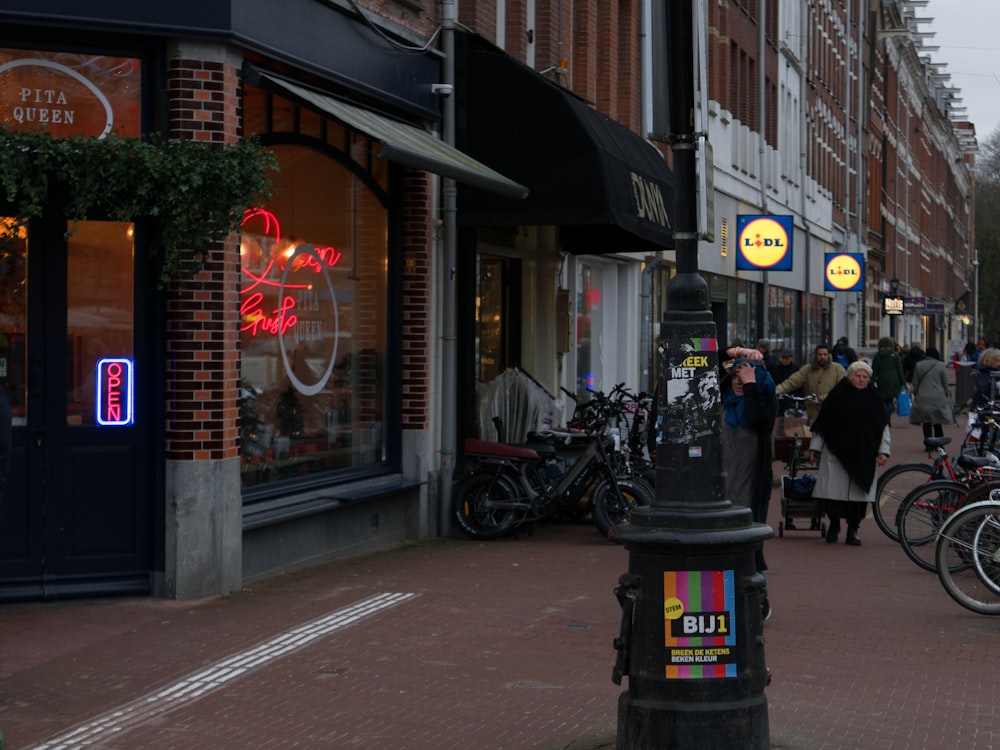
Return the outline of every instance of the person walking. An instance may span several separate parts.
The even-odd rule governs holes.
[[[762,359],[765,370],[769,370],[774,363],[774,359],[770,351],[770,342],[766,339],[761,339],[757,340],[756,349],[762,354],[763,360]]]
[[[848,337],[842,336],[837,341],[832,350],[833,360],[846,369],[852,363],[858,359],[857,355],[854,349],[849,346]]]
[[[742,348],[734,349],[736,356],[731,367],[720,383],[723,403],[722,450],[725,458],[727,497],[733,504],[750,507],[754,523],[766,523],[773,479],[772,456],[772,433],[778,406],[773,380],[757,356],[748,356]],[[764,575],[767,568],[761,544],[755,554],[757,571]],[[762,619],[767,620],[771,613],[766,584],[762,593]]]
[[[776,386],[783,382],[799,370],[799,365],[794,362],[793,353],[789,350],[784,349],[777,352],[777,361],[767,369]],[[778,398],[778,413],[780,417],[788,410],[794,408],[795,402],[787,398]],[[785,396],[800,396],[804,395],[801,387]]]
[[[891,424],[891,416],[895,408],[895,398],[906,385],[901,358],[895,350],[895,343],[890,337],[884,337],[879,340],[879,347],[871,362],[874,382]]]
[[[993,399],[993,381],[1000,379],[1000,349],[994,348],[988,348],[981,351],[978,357],[975,369],[976,387],[972,399],[973,406],[981,406]]]
[[[926,356],[924,351],[920,345],[916,343],[912,343],[907,352],[902,358],[902,365],[905,379],[907,383],[911,383],[914,369],[917,363],[922,360]]]
[[[947,369],[938,350],[934,347],[927,347],[925,358],[916,363],[912,379],[912,391],[913,401],[909,420],[911,424],[922,424],[924,438],[943,436],[943,423],[955,424],[953,399],[947,378]]]
[[[819,411],[820,405],[826,396],[845,375],[845,369],[839,364],[832,361],[831,351],[828,345],[820,344],[815,348],[812,362],[803,366],[776,387],[776,392],[779,396],[794,392],[800,388],[808,395],[815,395],[820,403],[806,402],[806,413],[811,420],[815,419]]]
[[[848,366],[847,375],[828,394],[813,425],[809,459],[814,462],[819,458],[817,478],[813,494],[823,505],[830,522],[825,542],[834,543],[838,540],[842,517],[847,523],[846,544],[860,546],[859,527],[866,513],[868,504],[875,499],[875,480],[876,468],[885,464],[890,454],[891,440],[888,419],[877,391],[871,383],[872,368],[864,361],[857,361]]]

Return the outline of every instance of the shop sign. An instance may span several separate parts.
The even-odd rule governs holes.
[[[754,215],[737,215],[737,247],[736,270],[781,271],[792,271],[792,252],[793,220],[791,216]]]
[[[140,132],[140,108],[141,100],[140,61],[133,58],[109,57],[70,53],[0,48],[0,124],[15,130],[26,132],[42,131],[58,138],[77,135],[103,138],[112,132],[125,136],[138,136]]]
[[[926,311],[926,298],[922,296],[917,297],[903,297],[904,312],[908,314],[924,314]]]
[[[637,217],[641,220],[646,220],[668,229],[671,227],[660,186],[655,182],[642,177],[634,172],[630,172],[630,181]]]
[[[826,253],[825,258],[825,283],[824,287],[825,291],[861,291],[864,287],[864,255],[859,253]]]
[[[883,315],[903,315],[904,311],[904,297],[885,297],[883,301]]]
[[[103,426],[117,426],[133,424],[133,364],[131,360],[122,358],[103,358],[97,364],[96,422]]]
[[[300,241],[283,239],[279,221],[273,213],[261,208],[252,208],[245,211],[242,223],[241,250],[244,286],[240,290],[241,334],[254,338],[276,338],[285,374],[298,392],[308,396],[316,395],[326,387],[336,362],[340,328],[336,293],[331,273],[341,262],[342,252],[331,246],[320,246]],[[301,347],[313,349],[319,363],[326,363],[322,373],[318,375],[309,368],[309,379],[300,378],[289,355],[289,343],[295,351]]]

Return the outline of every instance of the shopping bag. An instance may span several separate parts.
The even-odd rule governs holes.
[[[898,416],[903,417],[908,417],[911,409],[911,396],[905,388],[897,395],[896,408]]]

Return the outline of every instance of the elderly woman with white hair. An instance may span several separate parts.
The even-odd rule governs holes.
[[[888,418],[877,391],[871,382],[872,368],[860,359],[847,367],[847,376],[830,391],[812,425],[810,448],[811,460],[815,461],[819,453],[819,468],[813,496],[823,502],[830,521],[826,542],[835,543],[839,535],[842,517],[847,523],[846,544],[855,546],[862,544],[857,530],[867,511],[867,505],[875,499],[877,467],[885,465],[890,454],[891,441]]]

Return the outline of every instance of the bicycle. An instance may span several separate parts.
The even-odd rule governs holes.
[[[961,449],[961,453],[970,453],[981,456],[996,453],[997,443],[1000,438],[1000,406],[994,401],[989,401],[969,411],[969,427],[964,438]]]
[[[967,505],[950,516],[941,528],[936,538],[935,551],[936,566],[940,582],[952,599],[964,607],[976,613],[995,616],[1000,615],[1000,491],[992,490],[988,500]]]
[[[652,505],[654,497],[653,490],[640,477],[619,475],[615,435],[607,428],[620,402],[618,385],[610,398],[596,391],[591,401],[581,407],[574,419],[585,428],[577,434],[583,442],[583,452],[566,468],[556,465],[555,434],[533,435],[535,442],[523,446],[466,438],[463,452],[470,463],[467,471],[456,477],[456,522],[464,533],[474,539],[490,540],[509,535],[534,521],[560,516],[579,517],[589,511],[600,533],[606,537],[611,526],[627,520],[632,508],[638,505]]]
[[[949,517],[958,510],[988,497],[991,491],[1000,487],[1000,473],[993,467],[982,467],[978,470],[968,473],[958,481],[942,480],[932,481],[910,493],[900,507],[898,518],[898,531],[899,541],[906,555],[922,569],[933,571],[937,568],[936,554],[934,542],[940,529]]]
[[[961,452],[953,463],[944,447],[953,440],[950,436],[924,438],[924,446],[928,453],[934,452],[938,454],[932,464],[921,462],[908,462],[896,465],[888,469],[878,478],[876,486],[876,498],[872,505],[873,518],[884,534],[894,541],[899,542],[898,526],[900,509],[907,496],[922,485],[937,480],[947,480],[956,482],[970,472],[976,472],[983,468],[994,468],[1000,470],[1000,460],[992,452],[979,456]]]

